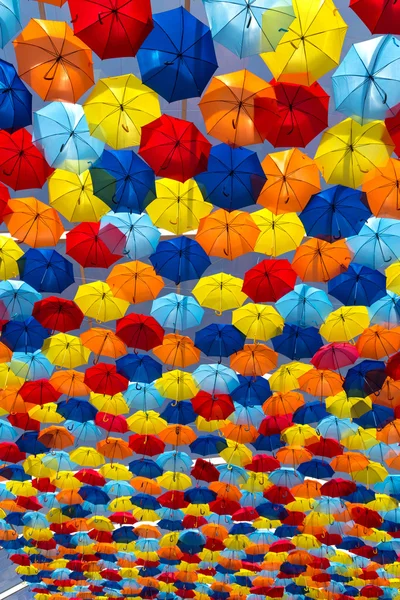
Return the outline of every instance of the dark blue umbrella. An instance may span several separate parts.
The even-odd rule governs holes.
[[[90,169],[94,194],[106,203],[115,213],[124,212],[141,213],[155,198],[155,178],[153,170],[135,153],[129,150],[105,150],[99,158]]]
[[[293,413],[293,417],[292,419],[293,423],[304,425],[309,424],[317,423],[329,415],[326,410],[325,404],[318,401],[314,401],[306,404],[300,407]]]
[[[386,278],[384,274],[367,266],[351,263],[346,272],[342,273],[331,279],[328,283],[328,293],[347,306],[356,305],[369,306],[386,295]]]
[[[143,43],[137,55],[142,81],[149,86],[169,102],[196,97],[200,97],[205,88],[218,66],[210,30],[207,26],[189,13],[183,7],[152,15],[154,27]]]
[[[59,402],[57,409],[57,413],[61,414],[65,419],[69,419],[79,423],[86,423],[86,422],[94,419],[98,411],[94,406],[87,401],[82,399],[72,398],[68,398],[70,399]]]
[[[157,246],[156,251],[150,256],[150,260],[157,274],[174,281],[176,285],[189,280],[199,279],[211,264],[209,257],[198,242],[187,237],[183,236],[160,242]]]
[[[211,435],[206,435],[200,436],[189,445],[192,453],[202,456],[212,456],[222,451],[227,448],[227,442],[219,436]]]
[[[261,166],[257,153],[242,147],[232,148],[224,143],[212,148],[209,157],[207,171],[196,176],[195,179],[202,189],[205,199],[217,206],[230,211],[246,207],[256,203],[258,197],[266,181],[266,177]]]
[[[117,372],[131,381],[146,383],[150,383],[162,376],[162,365],[149,356],[141,354],[128,354],[116,360],[116,364]]]
[[[320,479],[328,479],[334,476],[335,472],[331,466],[327,462],[317,458],[314,458],[309,461],[304,462],[297,466],[297,469],[303,476],[308,477]]]
[[[310,200],[299,216],[306,230],[307,235],[320,238],[332,242],[339,239],[344,238],[358,234],[364,224],[372,214],[368,206],[365,193],[354,189],[345,187],[341,185],[337,185],[326,189],[312,196]]]
[[[286,445],[281,439],[280,434],[276,434],[265,436],[260,434],[257,438],[252,444],[258,451],[272,452]]]
[[[343,388],[349,397],[365,397],[375,393],[379,393],[386,378],[385,365],[384,361],[369,360],[365,360],[357,365],[349,369],[345,377]]]
[[[210,356],[227,357],[242,349],[245,343],[246,336],[235,327],[229,324],[215,324],[213,323],[196,332],[195,337],[195,344],[205,355]]]
[[[375,498],[375,492],[369,488],[366,487],[361,484],[357,483],[356,485],[357,489],[346,497],[346,501],[353,503],[358,503],[365,504],[374,500]]]
[[[243,406],[258,406],[263,404],[271,395],[271,390],[267,379],[260,376],[254,376],[256,377],[238,375],[239,382],[239,386],[236,387],[231,394],[231,397],[234,402]]]
[[[110,502],[110,498],[107,493],[103,491],[100,487],[91,485],[83,485],[79,490],[79,495],[86,501],[92,504],[97,505],[105,505]]]
[[[194,411],[192,405],[190,401],[180,401],[178,402],[170,402],[160,416],[164,419],[171,424],[179,424],[186,425],[192,423],[194,423],[198,415]]]
[[[23,470],[22,465],[9,465],[0,467],[0,477],[10,480],[15,481],[26,481],[32,478]],[[23,449],[19,446],[19,442],[20,438],[16,442],[21,452],[28,452],[33,454],[33,452]],[[49,452],[49,448],[45,447],[45,452]],[[40,434],[37,432],[26,432],[29,433],[34,433],[38,435]]]
[[[50,449],[39,441],[38,442],[39,431],[27,431],[22,434],[15,442],[21,452],[25,452],[28,454],[37,455],[35,454],[49,453]],[[3,474],[0,468],[0,476],[7,477]],[[29,476],[26,477],[29,478]]]
[[[312,357],[323,344],[323,341],[317,328],[313,327],[303,328],[294,324],[286,323],[281,334],[272,339],[272,343],[275,351],[288,357],[293,360],[297,360]]]
[[[134,505],[144,509],[156,510],[162,507],[155,497],[144,493],[140,493],[135,495],[131,497],[131,501]]]
[[[388,407],[374,404],[372,409],[364,414],[360,417],[352,419],[353,421],[365,429],[375,428],[380,429],[395,419],[395,415],[394,410]]]
[[[61,293],[67,288],[74,283],[73,265],[55,250],[47,249],[43,249],[29,248],[27,252],[17,261],[20,275],[20,279],[24,281],[40,292],[57,293]]]
[[[7,346],[14,352],[22,352],[26,353],[30,352],[34,352],[42,347],[44,340],[50,336],[51,331],[45,328],[33,317],[30,317],[23,321],[9,321],[2,327],[1,340]]]
[[[207,504],[217,499],[217,495],[215,491],[210,490],[206,487],[197,487],[188,489],[184,493],[184,500],[192,504]]]
[[[139,459],[133,461],[129,463],[129,469],[134,475],[148,478],[153,479],[162,475],[164,470],[160,468],[156,462],[150,459]]]
[[[7,130],[11,133],[17,130],[32,124],[32,96],[18,75],[13,65],[3,60],[0,60],[0,130]]]
[[[128,544],[132,541],[136,540],[138,536],[134,532],[131,526],[122,526],[112,532],[112,537],[115,542],[124,543]]]

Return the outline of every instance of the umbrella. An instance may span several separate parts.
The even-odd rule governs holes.
[[[43,378],[47,378],[51,376],[54,368],[39,350],[31,353],[14,352],[10,367],[17,376],[26,380],[33,380]]]
[[[140,141],[141,127],[160,116],[160,108],[157,95],[148,87],[141,83],[139,79],[131,74],[99,79],[83,105],[91,134],[115,149],[119,149],[138,145]]]
[[[18,0],[2,0],[0,8],[0,47],[2,48],[20,31],[22,27],[20,19],[20,6]]]
[[[195,337],[195,346],[208,356],[228,357],[242,349],[245,342],[245,335],[240,332],[237,328],[232,325],[227,324],[223,325],[217,324],[211,324],[196,332]]]
[[[207,133],[225,143],[235,147],[249,145],[264,142],[265,135],[261,128],[270,120],[275,109],[275,100],[269,84],[249,71],[242,70],[235,72],[213,77],[202,98],[199,105],[205,124]]]
[[[6,344],[14,352],[33,352],[41,348],[44,341],[49,335],[50,331],[46,329],[33,317],[30,317],[24,321],[11,321],[3,325],[1,335],[2,343]]]
[[[135,260],[149,256],[155,251],[160,238],[160,233],[156,227],[152,225],[150,218],[146,214],[138,215],[123,212],[118,214],[111,211],[101,220],[102,227],[110,223],[118,228],[125,236],[125,243],[124,254],[129,258]]]
[[[333,343],[322,346],[314,355],[311,360],[311,363],[318,369],[329,369],[338,370],[343,367],[351,365],[355,363],[359,357],[359,354],[357,348],[351,344],[346,342],[340,343]]]
[[[231,355],[230,364],[231,368],[242,375],[255,377],[258,376],[263,376],[270,371],[277,367],[278,353],[273,351],[273,350],[264,344],[255,343],[253,344],[245,344],[242,350],[240,350],[232,356]],[[240,410],[235,410],[235,418],[237,418],[239,414]],[[253,423],[253,419],[249,420]]]
[[[388,3],[384,0],[366,0],[362,2],[359,0],[350,0],[350,7],[359,17],[362,20],[372,33],[379,33],[377,34],[387,33],[400,34],[400,29],[398,26],[398,7],[396,3]]]
[[[68,331],[80,328],[84,317],[83,313],[79,308],[72,300],[68,300],[64,298],[55,296],[50,296],[44,299],[36,301],[31,315],[46,328],[66,333]]]
[[[339,275],[347,269],[352,258],[351,253],[344,240],[339,240],[335,242],[331,243],[316,238],[312,238],[307,241],[297,248],[292,263],[292,267],[300,278],[304,281],[321,281],[326,282]]]
[[[395,261],[396,257],[400,255],[400,227],[397,220],[381,218],[371,217],[363,226],[359,233],[355,236],[348,238],[347,243],[350,249],[354,254],[353,260],[372,269],[378,269],[391,262]]]
[[[153,317],[133,313],[118,320],[116,326],[116,335],[129,347],[136,349],[149,350],[162,343],[165,331]]]
[[[355,263],[351,263],[347,271],[331,279],[328,284],[328,293],[346,305],[360,305],[369,306],[386,295],[386,279],[384,275],[378,271]]]
[[[74,283],[73,269],[73,265],[55,250],[47,249],[30,249],[17,261],[21,279],[30,285],[39,292],[61,293],[67,288]]]
[[[32,124],[32,96],[18,75],[13,65],[3,60],[0,60],[0,89],[2,94],[0,105],[0,123],[1,129],[7,130],[11,133]]]
[[[360,355],[365,358],[380,359],[387,357],[400,349],[400,335],[397,331],[385,329],[385,328],[379,325],[374,325],[364,331],[357,340],[356,347]]]
[[[36,248],[56,245],[64,231],[63,226],[56,210],[41,202],[35,198],[29,197],[30,198],[13,199],[9,200],[6,211],[4,215],[4,220],[11,235],[20,242]]]
[[[266,178],[260,164],[257,154],[245,148],[233,148],[225,144],[220,144],[212,147],[209,157],[207,170],[199,174],[195,178],[203,193],[204,198],[218,207],[230,210],[240,209],[255,203],[263,186],[266,182]]]
[[[196,240],[203,248],[209,256],[215,256],[232,260],[246,253],[253,251],[255,244],[260,233],[259,229],[255,223],[248,214],[242,211],[236,211],[228,212],[223,209],[219,209],[209,215],[201,219],[196,236]]]
[[[253,251],[273,256],[279,256],[295,249],[300,245],[305,235],[305,231],[302,223],[296,213],[289,213],[277,215],[267,209],[262,209],[251,214],[251,217],[260,230],[260,233]]]
[[[117,373],[115,365],[108,364],[99,362],[95,365],[87,369],[85,373],[84,383],[94,392],[112,396],[127,389],[129,381],[124,377],[118,373]]]
[[[72,30],[65,22],[32,19],[16,39],[14,43],[19,75],[44,101],[62,101],[75,103],[94,83],[94,79],[91,50],[74,35]]]
[[[320,335],[315,327],[310,327],[306,328],[286,323],[281,334],[273,338],[272,343],[275,351],[288,357],[292,360],[298,360],[312,357],[321,347],[323,343]]]
[[[208,364],[199,366],[193,373],[193,378],[197,385],[204,391],[213,394],[231,394],[238,385],[239,381],[237,376],[233,370],[221,364]]]
[[[82,311],[84,315],[95,319],[100,322],[111,321],[123,317],[129,306],[128,301],[114,297],[110,288],[107,283],[100,281],[81,285],[79,286],[74,298],[75,302]]]
[[[142,80],[144,84],[148,85],[169,102],[200,96],[218,66],[209,28],[182,7],[179,8],[156,14],[153,19],[154,29],[141,46],[137,56]]]
[[[284,322],[281,316],[274,307],[260,304],[246,304],[232,312],[232,324],[250,339],[266,341],[279,334],[282,333]]]
[[[79,174],[85,171],[102,153],[104,145],[101,141],[91,137],[88,124],[81,105],[59,102],[52,102],[34,113],[34,130],[33,141],[43,153],[48,163],[55,168],[59,168]]]
[[[122,375],[131,381],[141,382],[136,385],[136,391],[140,391],[142,397],[146,395],[145,391],[146,387],[143,384],[149,383],[160,378],[162,374],[162,365],[149,356],[137,354],[128,354],[116,360],[117,371]]]
[[[198,242],[187,237],[181,236],[170,240],[162,241],[158,244],[155,252],[150,256],[150,260],[157,274],[165,277],[173,281],[178,285],[182,282],[200,278],[211,263],[207,255]]]
[[[80,337],[83,345],[90,349],[92,352],[98,356],[107,356],[116,359],[126,354],[127,350],[126,346],[120,338],[110,329],[94,327],[80,334]]]
[[[355,366],[350,368],[346,375],[343,385],[343,388],[348,396],[357,397],[363,397],[363,398],[380,390],[386,378],[387,373],[385,369],[385,364],[383,361],[365,360]]]
[[[109,285],[113,295],[134,304],[155,299],[163,288],[165,284],[163,280],[150,265],[139,261],[133,261],[114,266],[107,278],[106,283]]]
[[[316,194],[312,197],[300,215],[300,218],[309,236],[314,236],[332,242],[341,238],[345,238],[358,234],[365,222],[372,215],[368,205],[365,193],[339,185],[331,187]]]
[[[211,146],[210,142],[204,137],[193,123],[167,115],[162,115],[161,117],[143,126],[141,134],[139,154],[153,170],[156,175],[166,177],[183,182],[206,170]]]
[[[378,217],[387,217],[396,219],[400,205],[399,200],[399,191],[398,184],[400,177],[399,162],[394,159],[389,159],[386,165],[372,170],[366,174],[363,184],[363,190],[366,194],[369,205],[374,215]]]
[[[252,301],[256,302],[275,302],[284,295],[293,290],[297,276],[286,259],[280,260],[269,259],[271,260],[264,260],[259,263],[246,272],[244,277],[243,290]]]
[[[174,329],[174,333],[177,330],[183,330],[200,324],[204,315],[204,311],[195,299],[175,293],[171,293],[155,300],[154,299],[150,314],[155,318],[162,327]]]
[[[11,134],[6,131],[0,131],[0,180],[14,190],[20,190],[32,188],[42,188],[52,171],[41,152],[32,142],[32,136],[24,128]]]
[[[41,300],[41,295],[36,290],[26,283],[22,281],[12,280],[0,281],[0,300],[4,306],[4,309],[12,319],[23,320],[32,315],[32,311],[36,302]]]
[[[87,170],[80,174],[57,169],[48,180],[49,204],[70,222],[95,222],[99,221],[101,217],[109,212],[109,206],[94,194],[91,173]]]
[[[362,125],[349,118],[335,125],[323,133],[320,143],[315,155],[315,160],[321,170],[323,176],[327,183],[340,184],[355,188],[361,185],[367,172],[373,168],[383,166],[387,163],[394,146],[383,122],[375,121]]]
[[[277,81],[293,82],[310,85],[333,68],[339,64],[342,47],[347,30],[347,26],[332,0],[323,0],[311,8],[306,0],[294,0],[293,5],[294,13],[296,18],[287,26],[287,30],[276,48],[275,52],[268,52],[261,55]]]
[[[83,267],[90,267],[107,268],[121,258],[123,250],[125,246],[125,236],[118,228],[111,224],[103,225],[99,223],[82,223],[77,225],[66,234],[66,254],[72,258]]]
[[[350,307],[342,307],[331,312],[326,318],[324,323],[320,328],[320,332],[323,337],[330,342],[345,342],[353,339],[364,331],[369,325],[368,309],[364,306],[352,306]]]
[[[208,20],[210,24],[212,35],[215,40],[226,47],[241,58],[275,49],[287,29],[294,19],[294,13],[291,3],[284,0],[276,2],[269,0],[261,0],[249,3],[243,0],[237,2],[222,0],[203,0]]]
[[[188,337],[175,334],[168,334],[164,336],[161,344],[153,349],[154,354],[165,364],[171,365],[174,367],[184,368],[200,361],[200,350],[196,348],[193,341]]]
[[[183,183],[169,179],[164,178],[156,180],[156,192],[157,198],[148,206],[146,210],[152,222],[156,227],[163,228],[172,233],[179,235],[192,231],[198,228],[200,219],[210,213],[212,209],[212,205],[204,200],[201,192],[197,184],[194,180],[189,180]]]
[[[302,284],[295,286],[293,291],[280,298],[276,303],[276,308],[286,322],[292,323],[303,327],[316,326],[321,325],[331,312],[333,307],[327,295],[324,291],[317,288]]]
[[[150,0],[145,0],[139,5],[132,0],[119,0],[115,2],[111,0],[97,0],[93,2],[89,0],[68,0],[75,35],[91,48],[102,60],[106,59],[135,56],[138,50],[153,28]]]
[[[90,354],[90,350],[82,345],[81,340],[77,337],[63,333],[59,333],[50,337],[45,340],[42,349],[43,354],[48,358],[52,364],[68,369],[74,369],[74,368],[88,363]]]

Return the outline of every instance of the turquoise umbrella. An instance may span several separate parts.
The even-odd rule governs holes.
[[[207,364],[199,366],[193,373],[193,377],[197,385],[204,391],[213,394],[230,394],[240,383],[235,371],[230,368],[218,363],[219,364]]]
[[[294,290],[281,297],[274,305],[286,322],[303,327],[320,326],[331,312],[333,307],[327,295],[323,290],[303,284],[295,286]]]
[[[393,262],[397,261],[400,254],[400,221],[393,219],[372,217],[365,223],[360,231],[357,235],[347,238],[347,245],[354,254],[353,261],[369,267],[373,269],[379,269]]]
[[[2,48],[20,31],[22,27],[20,19],[20,0],[1,0],[0,5],[0,47]]]
[[[135,410],[153,410],[157,411],[161,407],[165,400],[157,390],[154,382],[150,383],[135,382],[130,384],[127,389],[123,394],[124,398],[130,409]]]
[[[175,330],[184,330],[196,326],[200,324],[204,315],[204,310],[194,298],[173,293],[159,298],[155,299],[152,305],[151,314],[158,322],[163,327]]]
[[[371,324],[380,324],[387,328],[396,327],[400,325],[400,296],[391,291],[387,291],[385,296],[384,296],[375,302],[368,308]]]
[[[330,438],[339,441],[344,438],[350,435],[355,434],[358,430],[358,426],[351,421],[350,419],[346,418],[339,418],[334,416],[330,416],[321,420],[318,425],[317,432],[320,435],[325,438]]]
[[[42,299],[42,295],[24,281],[15,280],[0,281],[0,303],[3,303],[6,309],[10,319],[13,319],[21,321],[31,316],[34,303]]]
[[[39,350],[32,353],[14,352],[12,358],[10,365],[14,374],[27,380],[48,379],[54,371],[55,367]]]
[[[124,251],[125,256],[132,260],[138,260],[150,256],[156,249],[161,235],[157,227],[153,225],[148,215],[144,214],[137,214],[121,212],[117,214],[111,211],[101,219],[101,228],[109,224],[118,228],[125,236],[126,241]]]

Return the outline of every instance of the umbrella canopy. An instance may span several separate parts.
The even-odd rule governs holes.
[[[360,0],[350,0],[350,8],[356,13],[369,29],[372,33],[383,34],[387,33],[400,34],[400,28],[397,26],[398,22],[398,8],[396,4],[388,3],[383,0],[368,0],[365,2],[360,2]]]
[[[31,317],[24,321],[11,321],[3,326],[1,336],[2,342],[8,346],[14,352],[33,352],[41,348],[45,339],[49,337],[49,330],[44,328],[35,318]]]
[[[386,295],[386,279],[384,275],[378,271],[369,268],[355,263],[351,263],[347,271],[331,279],[328,284],[328,293],[346,305],[362,305],[369,306]]]
[[[59,333],[46,339],[43,345],[42,350],[43,353],[53,365],[59,366],[68,369],[73,369],[76,367],[87,364],[90,354],[90,350],[82,345],[81,340],[77,337],[63,333]]]
[[[13,199],[8,202],[7,209],[7,214],[4,215],[4,221],[6,224],[9,232],[15,239],[32,247],[43,247],[56,245],[64,231],[63,226],[56,210],[41,202],[35,198],[29,198]]]
[[[148,85],[169,102],[200,96],[217,68],[217,62],[209,28],[193,16],[181,6],[179,8],[156,14],[153,19],[154,28],[141,47],[138,53],[138,61],[142,82]]]
[[[223,273],[222,273],[201,278],[191,291],[201,306],[216,310],[220,315],[223,311],[241,307],[247,298],[246,294],[242,292],[243,283],[242,279]]]
[[[322,281],[327,282],[334,277],[346,270],[352,258],[351,253],[343,239],[332,243],[326,242],[317,238],[312,238],[305,242],[296,250],[292,265],[293,269],[303,281]]]
[[[71,257],[83,267],[92,267],[107,268],[122,257],[124,246],[125,248],[125,236],[118,228],[111,224],[107,224],[103,226],[99,223],[81,223],[69,231],[66,236],[66,254]]]
[[[139,5],[132,0],[118,0],[114,2],[113,0],[99,1],[84,0],[82,4],[79,0],[68,0],[75,36],[87,44],[101,59],[105,59],[135,56],[139,48],[153,28],[150,0],[145,0]]]
[[[153,317],[137,314],[130,314],[118,320],[116,327],[116,335],[129,347],[136,349],[149,350],[157,346],[163,342],[164,330]]]
[[[3,48],[22,28],[20,16],[20,6],[18,0],[5,0],[0,7],[0,47]]]
[[[178,285],[182,282],[194,279],[199,279],[211,264],[211,262],[203,249],[198,242],[186,237],[182,236],[177,238],[160,242],[157,246],[156,251],[150,256],[150,260],[157,274],[165,277],[173,281]]]
[[[101,281],[97,281],[92,283],[80,285],[74,297],[75,302],[86,316],[94,318],[100,322],[112,321],[119,318],[123,317],[129,306],[128,301],[114,297],[110,288],[107,283]]]
[[[152,305],[151,314],[158,322],[162,327],[171,328],[175,331],[182,330],[195,326],[201,323],[204,313],[204,311],[195,299],[178,294],[172,293],[154,300]]]
[[[295,286],[294,290],[281,298],[277,301],[276,306],[278,311],[287,322],[295,324],[304,327],[321,325],[332,311],[333,307],[325,291],[304,284]]]
[[[42,300],[36,301],[31,315],[46,328],[66,333],[68,331],[77,329],[81,326],[84,316],[82,312],[74,302],[57,296],[50,296]]]
[[[0,131],[0,162],[1,166],[0,177],[0,181],[6,184],[14,190],[20,190],[32,188],[42,188],[48,178],[51,174],[52,170],[41,152],[32,142],[32,136],[24,128],[13,133],[9,133],[5,131]]]
[[[113,213],[111,210],[102,220],[102,225],[112,224],[120,230],[125,236],[125,243],[124,254],[131,259],[138,259],[149,256],[155,251],[161,234],[156,227],[152,225],[150,218],[146,214],[138,215],[127,213]]]
[[[152,349],[154,353],[164,364],[172,365],[170,366],[175,367],[184,368],[196,363],[200,360],[200,351],[195,346],[193,341],[188,337],[175,334],[168,334],[162,339],[162,344]]]
[[[134,261],[117,265],[112,269],[106,281],[115,297],[125,300],[132,304],[143,302],[155,299],[163,288],[165,284],[163,280],[150,265],[139,261]]]
[[[208,356],[228,357],[243,348],[246,339],[244,334],[235,327],[228,324],[224,325],[216,324],[211,324],[196,332],[195,339],[195,346]]]
[[[268,260],[264,260],[259,263],[246,272],[244,277],[243,290],[254,302],[276,302],[279,298],[293,290],[297,276],[286,259],[272,259]]]
[[[397,216],[400,204],[399,192],[400,168],[400,161],[391,158],[384,166],[372,170],[366,174],[363,185],[363,191],[367,194],[368,203],[374,215],[380,217],[396,218]]]
[[[353,339],[364,331],[369,325],[368,309],[364,306],[354,306],[352,307],[342,307],[334,311],[326,318],[324,323],[320,328],[321,335],[329,342],[345,342]]]
[[[42,99],[48,101],[56,100],[75,103],[94,83],[94,78],[91,52],[87,45],[74,36],[72,29],[65,22],[36,19],[31,20],[14,42],[19,74]]]
[[[18,266],[21,279],[30,285],[39,292],[61,293],[67,288],[74,283],[73,265],[55,250],[49,249],[34,249],[30,248],[18,261]]]
[[[371,217],[363,226],[359,233],[355,236],[351,236],[347,241],[347,245],[354,254],[354,261],[374,269],[378,269],[394,261],[399,254],[400,250],[399,240],[400,230],[399,224],[397,220]]]
[[[272,256],[279,256],[296,249],[301,243],[305,235],[304,226],[296,213],[288,213],[277,215],[267,209],[262,209],[251,214],[251,217],[260,230],[254,249],[257,252]]]
[[[219,209],[210,215],[205,217],[200,220],[199,227],[196,236],[196,240],[203,248],[209,256],[216,256],[232,260],[244,254],[253,250],[260,232],[258,227],[247,213],[240,211],[236,211],[228,212],[223,209]]]
[[[35,303],[41,300],[42,296],[28,284],[22,281],[12,280],[0,281],[0,300],[6,314],[13,319],[22,320],[32,315]]]
[[[2,100],[0,106],[0,121],[1,129],[7,130],[11,133],[32,124],[32,96],[18,75],[13,65],[1,59],[0,64],[0,89],[2,93]]]

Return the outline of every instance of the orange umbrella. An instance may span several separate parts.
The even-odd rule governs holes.
[[[97,357],[102,356],[107,356],[116,359],[126,354],[127,352],[127,348],[123,341],[111,330],[97,327],[88,330],[81,334],[80,337],[83,345],[91,350]]]
[[[53,425],[42,430],[38,436],[38,440],[43,444],[49,448],[61,450],[74,444],[75,437],[64,427],[58,426]]]
[[[243,349],[231,356],[230,364],[231,368],[235,370],[242,375],[247,376],[262,376],[277,367],[278,353],[274,351],[264,344],[245,344]]]
[[[62,101],[76,103],[79,99],[94,83],[92,53],[89,47],[73,34],[72,30],[64,21],[55,21],[32,19],[14,42],[15,51],[18,65],[18,73],[41,98],[46,101]]]
[[[259,434],[257,429],[252,425],[236,425],[232,423],[229,423],[221,429],[222,436],[227,438],[238,443],[250,443],[256,440]]]
[[[396,159],[390,158],[385,166],[374,168],[366,174],[363,183],[362,190],[367,193],[368,204],[374,215],[378,217],[385,217],[399,219],[400,203],[400,161]]]
[[[127,442],[119,438],[108,437],[104,440],[99,441],[96,447],[97,451],[104,456],[111,459],[111,461],[116,460],[122,460],[132,455],[133,453]]]
[[[302,211],[312,195],[320,191],[320,172],[315,162],[296,147],[289,150],[277,152],[266,156],[262,163],[263,170],[267,176],[267,180],[256,202],[276,214]]]
[[[298,380],[300,385],[300,389],[309,394],[320,397],[325,396],[335,395],[342,391],[343,377],[339,374],[331,370],[313,369],[300,376]]]
[[[70,505],[79,504],[83,503],[83,498],[79,494],[79,490],[71,490],[67,489],[65,490],[61,490],[56,496],[57,501],[61,503]]]
[[[286,393],[274,392],[272,396],[265,401],[262,408],[265,414],[269,416],[280,416],[294,413],[297,409],[304,405],[304,399],[302,393],[291,391]]]
[[[10,362],[12,358],[12,352],[4,343],[0,342],[0,363],[3,363]]]
[[[106,281],[115,297],[125,300],[133,304],[155,299],[163,288],[164,284],[162,277],[158,276],[152,266],[136,260],[114,266],[107,278]]]
[[[144,477],[139,477],[134,478],[130,481],[131,485],[138,491],[154,496],[162,494],[162,490],[157,482],[151,479]]]
[[[214,481],[209,484],[209,488],[216,493],[218,497],[223,498],[227,500],[239,501],[242,496],[240,489],[236,486],[230,483],[226,483],[217,481]],[[223,527],[218,524],[210,523],[209,525],[205,525],[203,530],[208,527]],[[210,537],[215,537],[214,535]]]
[[[378,395],[374,394],[373,401],[374,403],[394,409],[396,406],[400,405],[400,381],[396,381],[389,377],[387,377]]]
[[[367,457],[360,453],[356,452],[349,451],[338,456],[334,457],[330,463],[331,467],[336,471],[340,472],[351,473],[354,471],[362,470],[369,465],[369,461]]]
[[[191,427],[183,425],[169,425],[161,431],[158,435],[161,440],[166,443],[171,445],[176,446],[188,445],[194,441],[197,437]]]
[[[243,146],[265,142],[265,136],[259,129],[260,122],[273,118],[274,108],[276,104],[272,86],[246,69],[235,72],[213,77],[199,104],[208,134],[213,136],[225,143],[235,146]]]
[[[321,496],[320,489],[323,484],[315,480],[305,480],[304,482],[293,487],[291,489],[292,494],[296,497],[303,498],[315,498]]]
[[[0,391],[0,409],[10,414],[21,413],[26,413],[32,406],[31,404],[25,403],[23,397],[19,394],[19,390],[13,386],[8,389],[4,389]]]
[[[299,465],[312,459],[313,457],[312,453],[305,448],[296,445],[294,446],[286,446],[281,448],[277,451],[276,456],[277,460],[283,465],[288,465],[297,468]]]
[[[72,370],[64,370],[53,373],[49,380],[54,389],[62,394],[72,397],[78,396],[77,397],[89,395],[91,391],[89,387],[84,382],[84,378],[85,374],[71,369]]]
[[[209,256],[215,256],[232,260],[242,255],[253,251],[258,237],[261,231],[248,213],[241,211],[236,211],[228,212],[223,209],[219,209],[209,215],[201,219],[196,236],[197,240]]]
[[[187,336],[175,334],[166,334],[163,339],[163,343],[153,349],[153,353],[164,363],[175,367],[184,368],[196,363],[200,360],[200,351],[194,345],[193,341]]]
[[[364,331],[356,341],[356,347],[361,357],[375,359],[379,359],[392,355],[400,349],[400,328],[387,329],[379,325],[374,325],[364,330]]]
[[[46,247],[55,246],[59,240],[64,230],[61,220],[56,210],[33,197],[13,199],[8,201],[7,210],[4,219],[10,234],[20,242],[22,242],[32,247]]]
[[[388,444],[396,444],[400,443],[400,419],[395,419],[390,423],[386,425],[383,429],[378,429],[377,431],[376,438],[381,442]]]
[[[339,240],[333,243],[330,243],[317,238],[311,238],[300,246],[296,251],[292,263],[292,267],[303,281],[318,282],[316,281],[326,282],[343,272],[346,271],[351,260],[351,254],[344,240]]]

